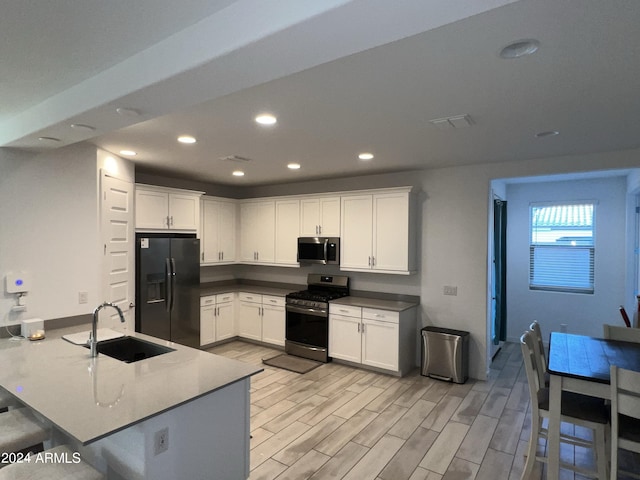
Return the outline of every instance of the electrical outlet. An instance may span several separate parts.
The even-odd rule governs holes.
[[[169,446],[168,427],[166,427],[154,433],[154,455],[156,456],[168,450]]]
[[[446,295],[453,296],[457,296],[457,286],[444,286],[443,290],[443,294]]]
[[[82,291],[78,293],[78,303],[80,304],[84,304],[88,303],[88,292],[84,291]]]

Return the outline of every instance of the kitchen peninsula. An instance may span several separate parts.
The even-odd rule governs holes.
[[[135,333],[129,335],[161,345],[170,347],[173,351],[137,362],[125,363],[102,354],[92,360],[88,349],[65,341],[59,337],[68,331],[47,332],[47,339],[35,341],[0,339],[0,385],[50,423],[54,430],[53,444],[65,443],[110,479],[145,479],[207,478],[246,479],[249,474],[249,396],[250,376],[260,372],[260,368],[184,346]],[[166,442],[159,442],[161,434]]]

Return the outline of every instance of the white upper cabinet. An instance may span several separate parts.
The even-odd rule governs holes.
[[[202,197],[201,258],[201,264],[211,264],[232,263],[236,261],[236,232],[237,226],[236,222],[237,214],[236,216],[237,205],[234,201],[211,197]]]
[[[240,208],[241,252],[241,261],[248,263],[274,263],[275,257],[275,203],[273,200],[265,201],[241,203]]]
[[[415,272],[416,265],[415,219],[411,189],[407,188],[382,191],[375,193],[342,197],[341,269],[345,270],[405,274]]]
[[[280,264],[298,266],[297,261],[297,240],[300,230],[300,201],[297,199],[284,199],[275,201],[275,223],[275,263]]]
[[[200,224],[200,197],[203,192],[197,192],[144,185],[136,185],[135,200],[135,229],[150,230],[170,230],[197,231]]]
[[[320,197],[318,198],[305,198],[300,201],[300,236],[309,237],[317,236],[340,237],[340,197]]]
[[[341,260],[340,265],[341,269],[371,270],[373,215],[372,214],[373,204],[373,199],[372,195],[360,195],[358,196],[346,196],[342,198],[342,225],[341,248]]]

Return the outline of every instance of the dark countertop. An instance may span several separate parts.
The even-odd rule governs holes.
[[[306,285],[283,284],[266,282],[252,283],[240,281],[226,281],[224,282],[214,282],[202,283],[200,287],[200,295],[205,296],[236,292],[245,292],[264,295],[285,296],[289,293],[307,289]],[[352,291],[353,295],[334,300],[331,303],[400,312],[420,305],[419,297],[402,296],[379,292]]]
[[[336,300],[332,300],[330,303],[335,304],[368,308],[399,312],[418,306],[419,303],[410,302],[375,298],[355,296],[348,296]]]

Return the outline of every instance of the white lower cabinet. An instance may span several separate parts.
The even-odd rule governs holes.
[[[200,302],[200,322],[201,326],[200,333],[200,342],[201,346],[234,337],[236,335],[235,330],[235,293],[226,293],[224,294],[212,295],[201,297]]]
[[[360,325],[361,319],[358,317],[350,317],[342,315],[330,314],[329,321],[329,356],[335,358],[349,361],[357,363],[361,363],[361,340]]]
[[[284,297],[240,292],[239,297],[238,328],[238,335],[241,337],[281,346],[284,346],[285,336],[285,318]]]
[[[402,375],[408,373],[415,365],[415,340],[417,333],[415,307],[401,312],[388,311],[378,309],[330,304],[329,327],[329,356],[334,358],[390,371]]]

